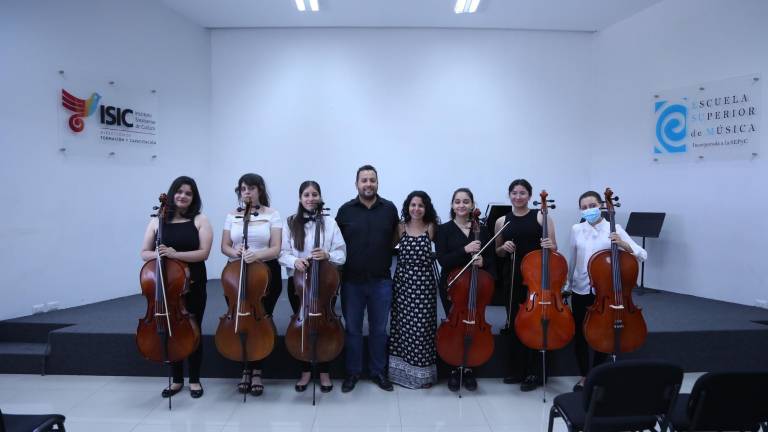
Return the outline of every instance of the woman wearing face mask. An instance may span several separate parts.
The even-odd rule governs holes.
[[[281,251],[282,221],[277,210],[269,208],[269,198],[264,180],[259,174],[248,173],[241,176],[235,189],[241,208],[246,206],[241,204],[247,200],[254,204],[252,208],[254,213],[249,217],[248,249],[244,249],[243,234],[243,209],[236,209],[227,215],[222,236],[221,251],[232,261],[240,260],[242,255],[247,264],[260,260],[270,268],[270,280],[266,295],[262,301],[267,315],[271,316],[282,289],[281,269],[277,259]],[[243,373],[242,381],[238,385],[238,391],[258,396],[262,394],[264,389],[261,378],[262,368],[262,360],[248,363],[247,368]]]
[[[543,218],[541,212],[528,208],[533,188],[526,179],[518,179],[511,182],[508,189],[512,210],[504,217],[497,220],[495,230],[498,233],[506,223],[510,223],[496,239],[496,254],[505,260],[506,265],[510,268],[513,262],[511,258],[514,252],[514,267],[505,272],[504,286],[508,287],[513,283],[510,316],[510,324],[514,323],[521,304],[525,302],[529,288],[524,284],[520,268],[523,258],[530,252],[544,248],[557,251],[554,222],[549,216],[547,220],[549,238],[543,239]],[[510,333],[511,355],[512,359],[509,375],[504,378],[504,383],[511,384],[520,383],[521,391],[531,391],[542,384],[541,361],[537,351],[522,345],[513,328]],[[514,273],[514,282],[510,280]]]
[[[301,298],[296,294],[293,275],[296,270],[304,272],[309,268],[309,258],[316,260],[328,260],[333,264],[339,266],[344,264],[346,260],[346,245],[335,219],[323,216],[316,222],[310,218],[314,213],[318,205],[322,205],[322,201],[320,185],[313,181],[305,181],[299,187],[299,202],[297,213],[287,218],[287,229],[283,230],[282,250],[279,261],[286,269],[289,277],[288,282],[288,295],[294,314],[298,313],[301,303]],[[321,362],[316,364],[320,375],[321,390],[323,393],[330,392],[333,386],[329,373],[329,362]],[[295,385],[295,391],[300,392],[305,391],[311,378],[311,363],[302,361],[302,375]],[[315,230],[320,229],[320,247],[314,249]]]
[[[467,188],[459,188],[453,193],[450,214],[451,220],[439,226],[436,244],[437,259],[442,268],[439,289],[441,300],[447,317],[450,311],[451,302],[447,292],[447,278],[449,273],[465,266],[490,238],[489,233],[485,226],[480,226],[480,240],[475,240],[472,232],[471,215],[475,208],[475,202],[471,190]],[[476,390],[477,382],[471,368],[465,368],[463,378],[460,382],[459,371],[456,367],[451,372],[448,382],[448,386],[451,391],[458,391],[462,381],[466,389],[472,391]],[[489,245],[473,264],[490,273],[495,279],[495,263],[493,247]]]
[[[592,255],[597,252],[611,247],[611,243],[615,243],[621,249],[632,254],[640,261],[644,261],[647,257],[647,252],[634,242],[621,226],[616,224],[616,233],[610,233],[610,224],[602,218],[601,212],[602,198],[596,191],[587,191],[580,196],[579,201],[583,222],[573,225],[570,237],[570,246],[573,254],[570,260],[569,277],[569,287],[572,293],[571,298],[571,306],[574,318],[576,330],[574,338],[575,350],[581,377],[579,381],[574,387],[574,391],[583,389],[585,378],[590,368],[589,363],[589,349],[583,331],[583,325],[587,308],[593,304],[595,299],[594,290],[590,285],[587,265]],[[600,364],[608,355],[595,351],[592,366]]]
[[[390,328],[389,351],[389,378],[392,382],[408,388],[429,388],[436,382],[437,376],[435,341],[437,316],[436,299],[437,274],[432,245],[439,221],[429,195],[422,191],[412,191],[403,202],[401,213],[402,222],[398,225],[398,239],[396,247],[398,256],[395,273]]]

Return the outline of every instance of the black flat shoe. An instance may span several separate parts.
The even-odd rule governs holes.
[[[451,370],[451,374],[448,380],[448,387],[450,391],[457,392],[460,388],[460,384],[459,373],[458,369]]]
[[[520,385],[520,390],[523,392],[527,392],[532,391],[541,386],[542,382],[540,378],[534,375],[528,375],[523,381]]]
[[[304,392],[307,388],[308,384],[298,384],[298,382],[295,386],[295,391],[298,392]]]
[[[168,398],[179,393],[183,388],[183,383],[180,387],[176,388],[171,388],[173,387],[163,389],[161,393],[162,398]]]
[[[471,369],[465,369],[463,376],[463,384],[465,388],[469,391],[475,391],[477,388],[477,382]]]
[[[333,389],[333,384],[329,385],[322,385],[321,383],[320,388],[321,392],[324,393],[328,393],[332,391]]]
[[[353,390],[355,387],[359,379],[359,375],[348,375],[344,380],[342,384],[342,391],[343,393],[347,393]]]
[[[201,385],[200,389],[195,390],[190,387],[190,395],[191,397],[196,399],[202,397],[204,393],[202,386]]]
[[[523,378],[518,376],[510,375],[512,376],[507,376],[503,378],[503,383],[506,384],[518,384],[522,382]]]
[[[371,378],[371,381],[378,385],[379,388],[386,391],[393,391],[394,387],[385,374],[380,374]]]

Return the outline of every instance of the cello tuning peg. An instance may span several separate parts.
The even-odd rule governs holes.
[[[152,209],[155,210],[159,210],[159,207],[157,206],[153,206]]]
[[[240,207],[237,207],[237,211],[240,212],[244,211],[244,208]]]
[[[158,215],[154,213],[149,215],[151,216],[149,217],[157,217]]]
[[[535,206],[539,206],[541,203],[537,201],[533,201],[533,203]]]
[[[614,207],[621,207],[621,203],[618,203],[618,202],[614,204]]]
[[[553,204],[549,206],[550,209],[554,209],[557,207],[555,206],[557,205]]]
[[[617,196],[615,196],[611,198],[613,199],[611,200],[615,201],[619,201],[619,197]]]
[[[547,202],[552,203],[556,202],[555,201],[554,199],[547,199]]]

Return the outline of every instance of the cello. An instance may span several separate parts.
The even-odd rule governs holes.
[[[543,379],[546,384],[546,351],[560,349],[567,345],[575,334],[575,323],[570,309],[564,306],[560,290],[567,280],[568,266],[564,256],[546,247],[526,253],[521,263],[521,271],[524,283],[529,288],[526,301],[517,314],[514,325],[516,333],[520,341],[529,348],[542,351]],[[548,238],[548,209],[555,209],[554,201],[547,199],[548,193],[543,189],[540,195],[541,201],[533,204],[541,206],[542,224],[542,238]]]
[[[286,347],[290,354],[298,360],[311,363],[313,370],[317,362],[330,362],[339,355],[344,345],[344,329],[332,306],[339,284],[339,271],[330,261],[309,259],[309,267],[304,271],[296,271],[293,276],[296,296],[302,300],[298,310],[291,318],[285,336]],[[314,243],[313,248],[320,248],[320,236],[323,214],[323,202],[319,202],[311,219],[315,221]],[[313,379],[313,406],[315,403],[315,383]]]
[[[591,286],[595,289],[595,303],[587,309],[584,325],[585,339],[594,350],[612,355],[614,362],[617,354],[635,351],[643,345],[647,335],[646,324],[640,308],[636,307],[632,300],[631,289],[637,285],[638,267],[637,259],[630,253],[619,249],[616,243],[612,242],[611,248],[599,251],[592,255],[588,263],[588,272]],[[615,208],[619,206],[618,199],[609,187],[604,192],[606,209],[611,233],[616,233]]]
[[[168,210],[166,193],[159,196],[160,205],[154,208],[158,213],[151,215],[159,220],[155,236],[155,245],[156,257],[145,262],[140,271],[140,284],[147,301],[147,309],[144,317],[139,319],[136,335],[136,342],[138,350],[145,359],[168,364],[183,360],[196,350],[200,342],[200,330],[185,307],[184,295],[189,291],[189,267],[182,261],[161,256],[159,250],[160,245],[163,244],[163,227],[166,222]],[[169,387],[171,386],[171,377],[169,368]],[[171,407],[171,397],[169,397],[169,410]]]
[[[243,371],[247,370],[247,362],[260,360],[268,356],[274,348],[276,337],[275,327],[271,317],[267,315],[261,300],[266,294],[270,277],[270,270],[264,263],[257,261],[246,263],[243,253],[239,260],[228,262],[222,272],[221,281],[228,308],[225,314],[221,316],[215,336],[215,344],[220,354],[230,360],[243,362]],[[250,199],[246,199],[243,215],[243,248],[248,249],[248,228],[253,209]],[[243,392],[245,401],[247,392]]]
[[[448,276],[448,292],[452,305],[448,316],[439,326],[436,337],[437,353],[446,363],[459,368],[463,379],[463,368],[480,366],[489,360],[494,350],[494,341],[490,325],[485,320],[485,308],[490,302],[493,294],[495,282],[492,274],[471,264],[495,238],[495,236],[477,253],[463,269],[451,271]],[[471,216],[474,239],[480,241],[479,209],[475,209]],[[465,272],[467,266],[471,266],[471,271]]]

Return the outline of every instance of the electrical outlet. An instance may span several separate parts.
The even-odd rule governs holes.
[[[54,311],[59,309],[59,302],[57,301],[52,301],[47,303],[46,304],[46,312]]]
[[[33,305],[33,314],[40,314],[45,312],[45,305],[43,304],[36,304],[38,305]]]
[[[768,300],[764,299],[757,299],[755,300],[756,306],[766,309],[768,309]]]

